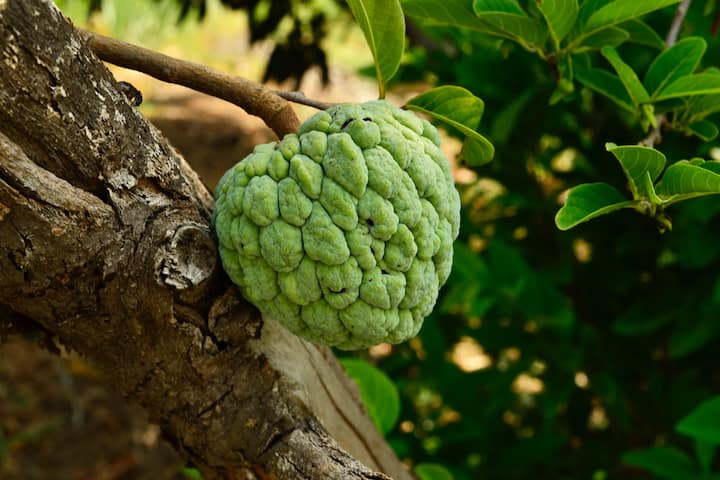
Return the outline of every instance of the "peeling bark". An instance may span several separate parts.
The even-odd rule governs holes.
[[[213,200],[196,175],[170,145],[125,99],[112,76],[49,0],[0,0],[0,287],[0,303],[44,326],[65,345],[93,360],[127,399],[143,405],[177,449],[209,478],[247,478],[250,471],[258,478],[299,479],[410,479],[410,475],[372,425],[355,390],[329,349],[316,347],[296,337],[243,301],[221,270],[209,225]]]

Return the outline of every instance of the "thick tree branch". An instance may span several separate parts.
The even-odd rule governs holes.
[[[50,330],[62,343],[93,360],[124,396],[143,405],[178,450],[202,470],[206,478],[248,478],[244,472],[253,471],[257,478],[298,479],[384,479],[386,473],[399,480],[411,477],[373,426],[355,390],[328,349],[316,347],[296,337],[240,299],[220,269],[209,225],[213,199],[188,165],[119,92],[115,80],[49,0],[0,0],[0,295],[0,302]]]
[[[222,72],[203,65],[177,59],[142,47],[87,31],[82,31],[89,47],[99,58],[112,64],[142,72],[165,82],[177,84],[226,100],[240,107],[248,113],[260,117],[281,139],[285,134],[296,132],[299,125],[299,121],[291,105],[279,95],[261,84]]]

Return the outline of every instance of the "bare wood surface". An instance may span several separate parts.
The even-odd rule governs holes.
[[[62,344],[85,355],[103,370],[123,397],[143,405],[178,451],[200,468],[206,478],[337,479],[411,479],[407,471],[371,423],[355,390],[328,349],[316,347],[292,335],[239,298],[220,268],[209,222],[214,201],[193,171],[169,144],[124,98],[109,72],[49,0],[0,0],[0,302],[52,331]]]

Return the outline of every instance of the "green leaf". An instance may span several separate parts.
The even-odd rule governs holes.
[[[679,161],[668,167],[661,181],[656,188],[657,194],[662,198],[665,205],[667,205],[691,198],[707,195],[720,193],[720,173],[713,171],[718,162],[710,161],[699,164],[692,164],[687,161]]]
[[[557,213],[555,217],[556,226],[561,230],[567,230],[596,217],[625,208],[631,208],[635,205],[635,201],[629,201],[615,188],[605,183],[593,183],[576,186],[570,190],[565,204]]]
[[[695,445],[696,456],[701,469],[702,474],[708,476],[710,475],[715,451],[715,447],[712,443],[701,440],[696,440]]]
[[[677,423],[676,428],[678,432],[691,437],[695,439],[715,445],[720,445],[720,395],[712,398],[704,402],[694,409],[692,412]]]
[[[601,53],[610,63],[616,72],[633,102],[636,108],[642,103],[649,101],[649,96],[634,70],[622,60],[615,48],[611,46],[606,46],[601,49]]]
[[[182,475],[187,478],[193,480],[202,480],[202,476],[199,470],[190,467],[186,467],[181,470]]]
[[[484,110],[484,105],[483,101],[464,88],[453,86],[442,86],[430,90],[409,100],[406,105],[408,109],[422,112],[457,129],[466,136],[463,148],[463,157],[468,165],[477,166],[492,160],[494,153],[494,147],[487,139],[476,131]]]
[[[659,308],[654,304],[639,304],[630,307],[613,321],[612,328],[615,333],[626,336],[636,336],[647,335],[656,331],[676,318],[677,312],[666,308]]]
[[[620,24],[620,28],[628,32],[630,36],[629,41],[638,44],[661,50],[665,48],[665,42],[654,29],[641,20],[637,19],[634,19]]]
[[[639,186],[640,191],[645,192],[649,201],[653,204],[658,205],[662,204],[662,200],[657,195],[654,188],[654,183],[650,176],[650,172],[646,171],[644,176],[642,178],[641,183]]]
[[[651,182],[650,187],[655,182],[662,172],[666,162],[665,156],[660,152],[652,148],[634,145],[628,146],[617,146],[611,143],[607,143],[605,148],[614,155],[620,163],[623,170],[629,182],[629,186],[634,199],[649,198],[655,193],[647,190],[647,184],[645,180],[646,175],[649,174]]]
[[[478,139],[471,135],[466,137],[459,157],[462,162],[469,166],[475,167],[483,165],[491,161],[494,155],[494,146],[484,137],[478,134],[481,139]]]
[[[473,8],[476,12],[480,11],[487,12],[502,12],[516,14],[523,16],[527,16],[516,0],[475,0],[473,3]]]
[[[385,84],[397,73],[404,50],[405,34],[405,25],[403,13],[399,0],[348,0],[348,4],[365,37],[374,59],[379,89],[379,98],[385,98]]]
[[[687,112],[691,121],[701,120],[712,114],[720,111],[720,94],[714,95],[704,95],[692,97],[689,102]]]
[[[482,31],[488,34],[488,30],[495,31],[477,18],[469,0],[450,0],[439,2],[436,0],[402,0],[402,7],[405,14],[412,17],[426,22],[430,24],[441,25],[447,25],[455,27],[462,27]]]
[[[644,15],[651,12],[680,2],[680,0],[615,0],[594,12],[588,19],[584,29],[588,34],[601,28],[618,24]]]
[[[416,466],[414,470],[419,479],[420,480],[454,480],[452,473],[443,466],[435,463],[421,463]]]
[[[542,14],[548,26],[549,31],[554,45],[558,51],[560,43],[569,32],[573,26],[578,16],[579,8],[577,0],[543,0],[538,3],[538,8]]]
[[[577,25],[581,27],[584,27],[591,16],[596,12],[611,2],[613,0],[584,0],[581,4],[578,16]]]
[[[484,22],[489,33],[533,46],[542,46],[548,34],[548,30],[542,22],[536,19],[528,17],[516,2],[508,0],[473,0],[473,9],[477,18]]]
[[[702,120],[689,125],[688,124],[687,130],[692,134],[707,142],[714,140],[718,135],[719,131],[717,125],[710,121],[706,120]]]
[[[668,350],[671,358],[675,359],[684,357],[697,351],[711,341],[720,329],[720,323],[714,315],[696,315],[691,318],[686,318],[677,324],[670,336]],[[718,429],[720,429],[720,416],[718,419]]]
[[[644,78],[644,83],[647,89],[653,96],[660,91],[666,86],[679,78],[689,75],[696,69],[707,47],[705,40],[699,37],[689,37],[681,40],[671,47],[659,54],[651,64]]]
[[[487,34],[509,39],[517,42],[538,45],[542,44],[548,32],[543,22],[526,16],[508,12],[507,1],[501,0],[493,7],[501,10],[482,14],[477,16],[470,0],[449,0],[441,2],[434,0],[402,0],[402,8],[407,15],[429,24],[467,28]],[[490,1],[488,5],[496,3]]]
[[[394,383],[381,371],[365,360],[354,358],[342,358],[340,362],[350,378],[357,384],[363,401],[371,418],[380,432],[384,435],[391,431],[399,418],[400,410],[400,402],[399,393]]]
[[[592,68],[588,69],[578,69],[575,73],[575,77],[585,86],[607,97],[623,108],[631,112],[635,111],[632,101],[619,78],[604,69]]]
[[[616,27],[608,27],[608,28],[600,30],[586,37],[575,51],[579,52],[592,49],[599,49],[605,46],[617,46],[625,42],[630,38],[630,34],[624,29]]]
[[[689,75],[681,77],[669,84],[659,92],[653,99],[657,101],[672,98],[701,95],[720,94],[720,75],[704,73]]]
[[[511,101],[498,113],[495,116],[490,131],[490,137],[497,143],[503,143],[507,142],[516,125],[521,113],[533,95],[533,90],[526,90]]]
[[[694,465],[690,457],[683,452],[673,447],[667,446],[659,446],[626,453],[623,457],[623,460],[626,464],[644,469],[659,477],[674,480],[693,477],[694,471]]]

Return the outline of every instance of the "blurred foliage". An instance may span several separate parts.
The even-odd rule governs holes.
[[[657,111],[676,112],[657,147],[671,163],[696,157],[720,160],[720,145],[711,128],[691,128],[689,101],[647,101],[618,93],[617,87],[640,92],[629,71],[642,78],[660,52],[676,8],[673,1],[637,2],[664,7],[638,18],[614,17],[610,8],[594,23],[608,27],[598,35],[584,35],[546,5],[573,4],[572,0],[445,0],[434,4],[469,10],[444,26],[412,15],[407,20],[408,44],[403,62],[389,87],[409,82],[461,86],[483,100],[485,109],[479,127],[495,145],[495,160],[481,167],[460,170],[463,216],[460,237],[456,243],[454,269],[419,337],[398,346],[380,345],[360,355],[387,373],[400,391],[400,419],[386,436],[400,457],[417,464],[422,478],[447,478],[443,465],[456,480],[487,478],[507,480],[644,478],[717,479],[720,465],[715,449],[720,442],[720,360],[720,199],[712,196],[684,201],[667,209],[673,229],[659,234],[657,220],[626,209],[561,232],[553,219],[571,187],[601,181],[620,188],[628,183],[615,158],[606,151],[605,144],[634,145],[647,136]],[[720,1],[698,0],[692,3],[679,37],[700,39],[707,45],[697,58],[698,70],[713,73],[720,57]],[[534,27],[543,19],[555,26],[550,36],[522,28],[498,33],[499,18]],[[577,14],[587,19],[609,5],[609,0],[584,0]],[[628,13],[636,2],[616,0],[614,6]],[[483,28],[466,28],[474,16],[483,17]],[[702,118],[715,124],[720,118],[715,109]],[[482,11],[486,7],[511,9],[499,15]],[[403,6],[427,4],[430,0],[404,0]],[[599,19],[621,18],[626,24],[602,23]],[[645,77],[642,87],[657,86]],[[235,2],[267,6],[271,2]],[[191,6],[202,12],[203,0]],[[296,0],[289,6],[312,4]]]
[[[323,44],[326,38],[328,21],[336,21],[347,4],[336,0],[54,0],[64,13],[75,20],[88,19],[94,14],[100,14],[105,24],[110,26],[112,36],[128,40],[134,39],[148,46],[154,42],[175,24],[179,25],[204,20],[213,3],[219,3],[230,10],[244,10],[247,14],[250,44],[273,39],[273,46],[265,68],[263,83],[272,80],[279,82],[292,81],[296,90],[304,73],[314,67],[319,67],[323,83],[329,82],[327,60]]]
[[[719,198],[697,198],[668,208],[674,229],[661,235],[654,221],[628,209],[561,233],[552,221],[568,189],[581,183],[602,181],[620,187],[628,183],[616,161],[605,149],[605,144],[634,145],[646,136],[648,128],[639,110],[620,108],[613,100],[573,79],[569,87],[548,57],[513,40],[452,25],[431,25],[416,19],[413,44],[395,81],[424,81],[434,85],[460,85],[486,102],[480,128],[496,146],[495,161],[462,175],[471,180],[460,186],[464,207],[460,238],[456,244],[454,269],[433,313],[415,341],[368,355],[399,385],[403,402],[399,427],[387,437],[401,457],[446,465],[457,480],[478,479],[718,478],[718,463],[706,441],[699,449],[698,460],[690,460],[696,442],[676,430],[674,425],[720,390],[720,295]],[[714,33],[719,5],[700,0],[692,4],[680,37],[702,37],[708,45],[700,69],[714,66],[720,56],[720,40]],[[720,143],[688,137],[679,129],[665,132],[659,149],[672,161],[697,157],[720,159]],[[653,448],[676,449],[689,466],[672,478],[626,456],[630,452]],[[657,45],[623,42],[614,47],[626,64],[643,73],[659,52]],[[676,9],[671,6],[642,18],[663,39]],[[582,54],[592,68],[613,69],[599,48]],[[515,2],[532,15],[533,2],[520,2]],[[720,415],[703,418],[718,429]],[[588,0],[599,7],[609,2]]]

